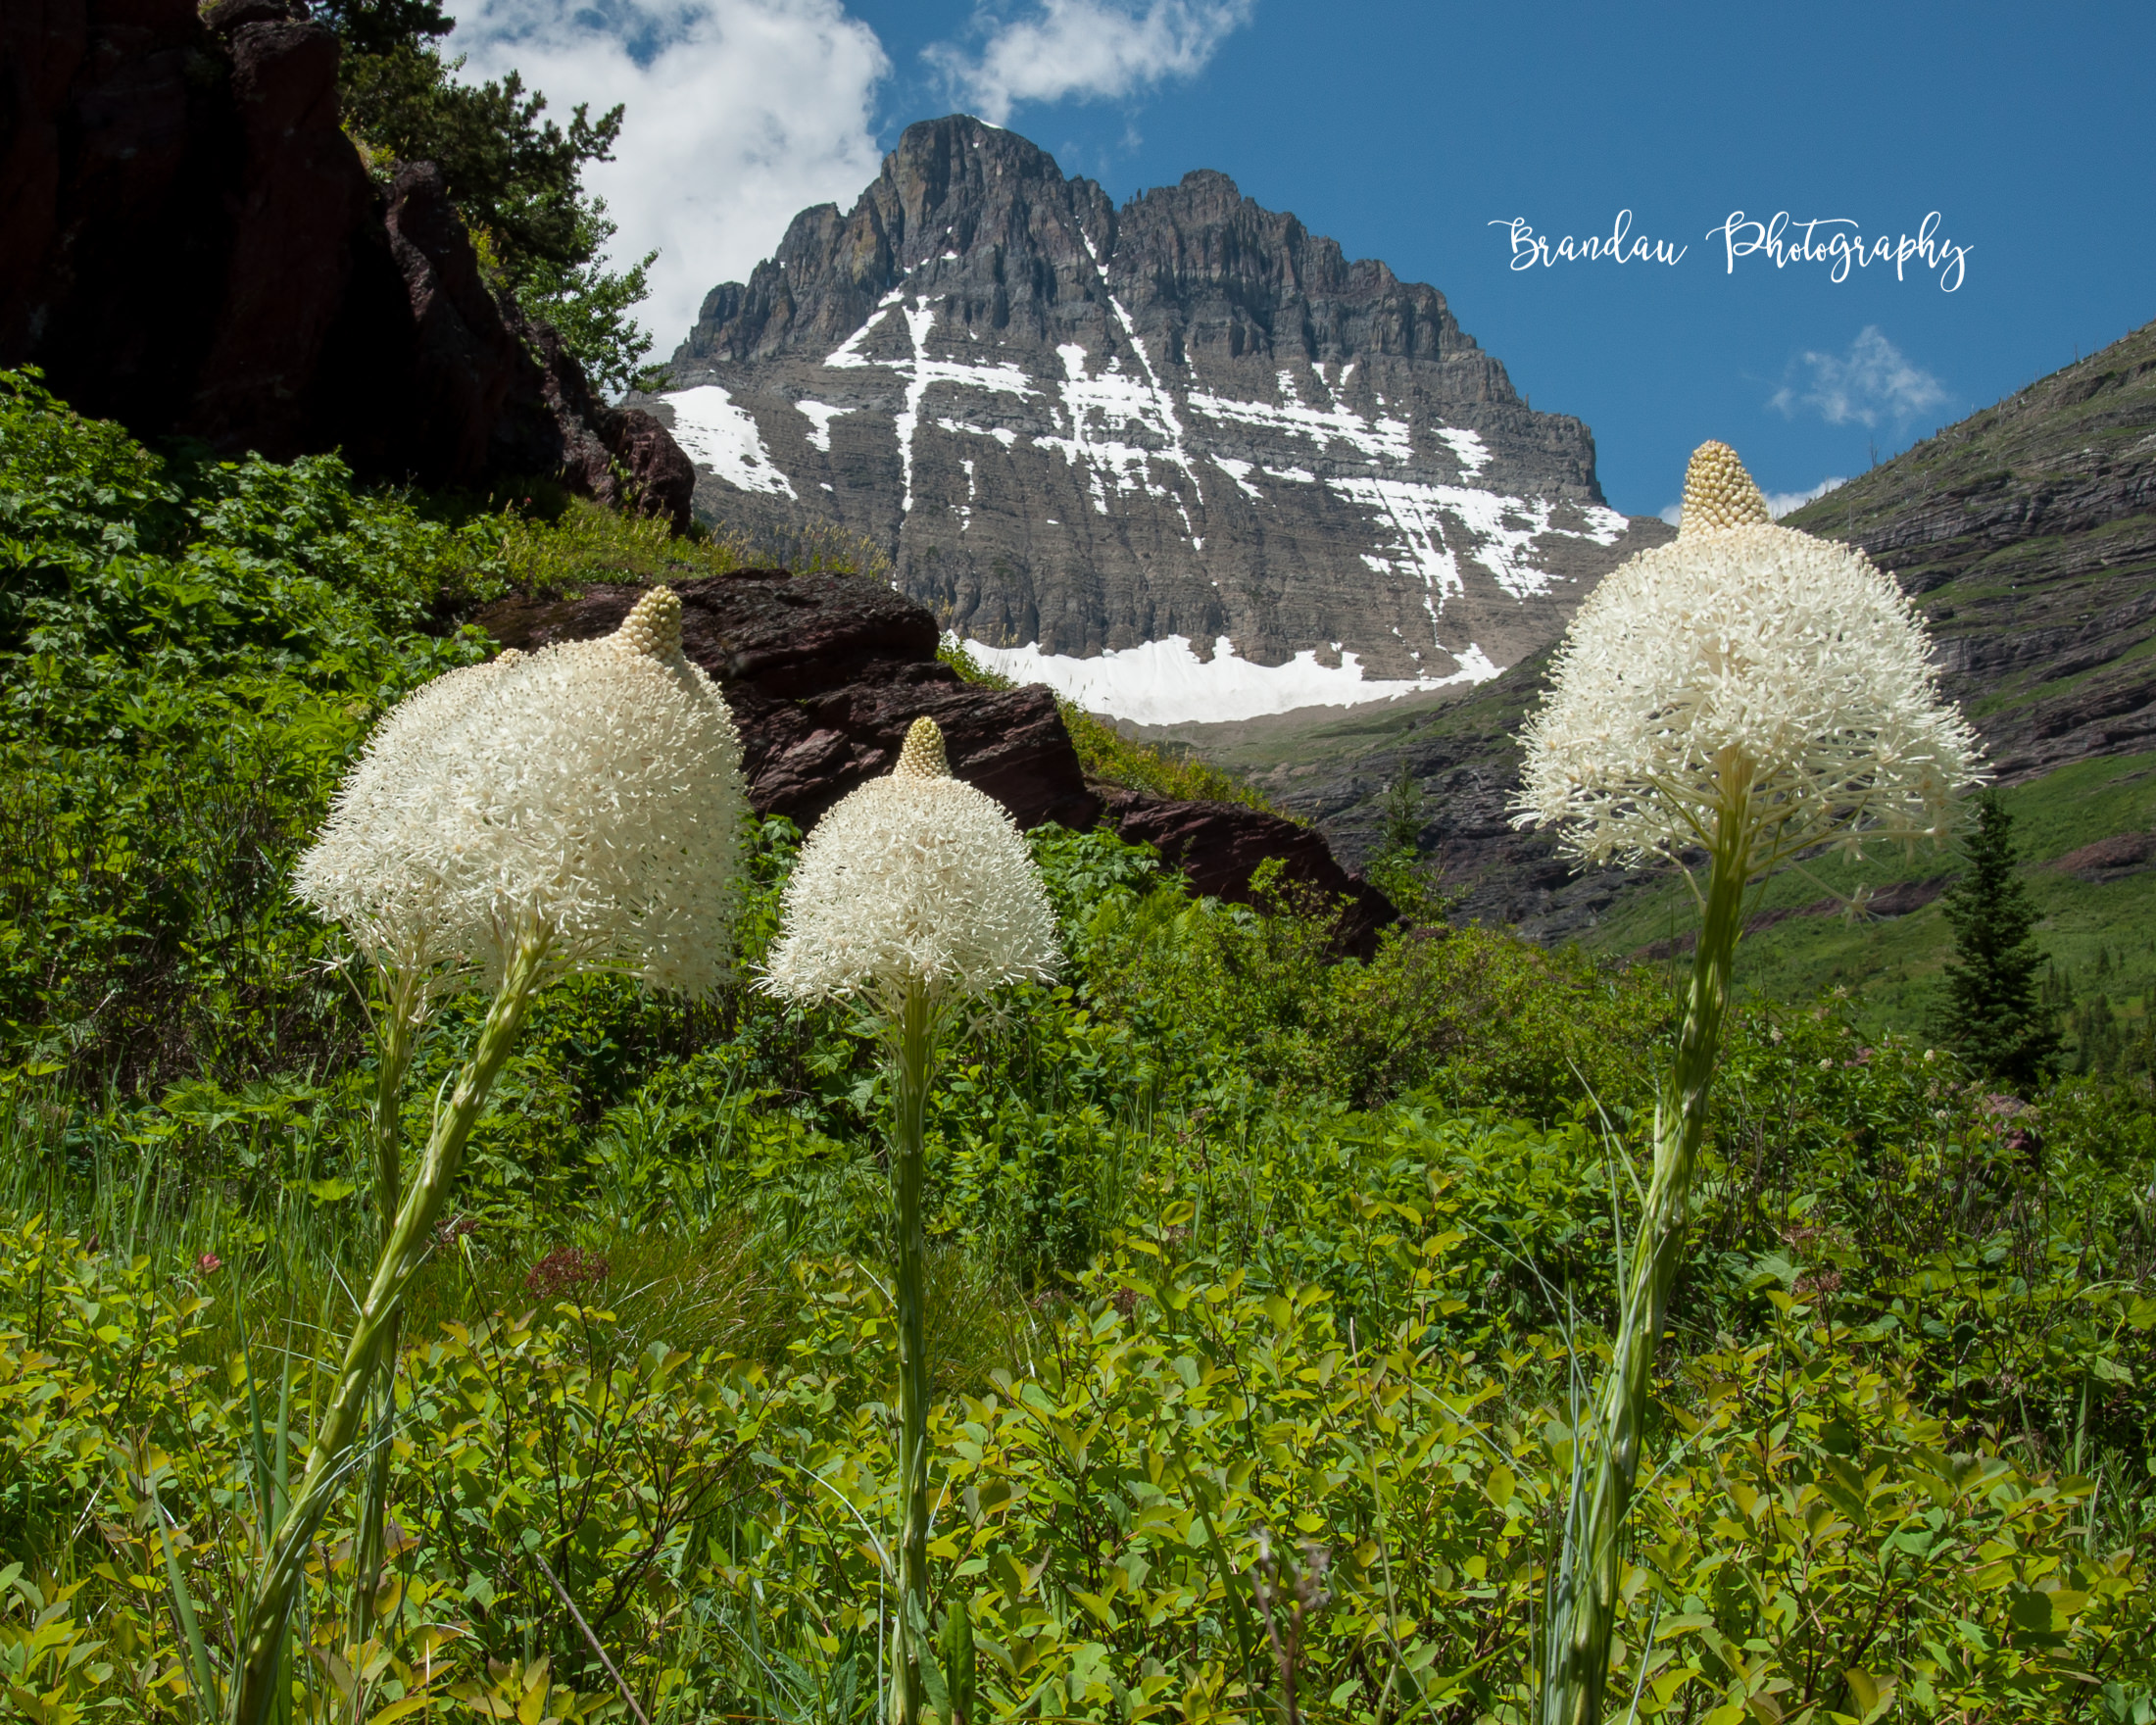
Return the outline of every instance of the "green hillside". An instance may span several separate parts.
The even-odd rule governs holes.
[[[1922,847],[1910,856],[1893,849],[1856,862],[1823,857],[1805,873],[1786,872],[1764,888],[1755,926],[1740,947],[1740,978],[1744,989],[1777,1000],[1804,1000],[1831,989],[1846,990],[1854,1015],[1867,1026],[1936,1037],[1940,969],[1950,953],[1951,934],[1936,897],[1901,914],[1844,914],[1838,903],[1868,887],[1886,911],[1897,909],[1891,887],[1937,890],[1959,867],[1953,851]],[[2103,996],[2117,1014],[2146,1024],[2149,991],[2156,988],[2156,868],[2144,863],[2076,875],[2055,865],[2093,843],[2126,833],[2156,833],[2156,753],[2082,762],[2003,790],[2025,874],[2043,918],[2035,936],[2081,1002]],[[1673,877],[1642,884],[1586,941],[1592,950],[1653,958],[1691,924],[1690,892]]]

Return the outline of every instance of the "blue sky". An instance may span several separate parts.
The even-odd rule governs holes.
[[[2156,317],[2156,107],[2145,94],[2156,52],[2156,6],[1930,5],[1450,7],[1385,0],[465,0],[458,42],[480,72],[516,64],[556,101],[628,102],[622,160],[601,172],[627,248],[664,248],[652,325],[668,351],[704,289],[766,255],[795,208],[826,199],[848,205],[906,123],[961,108],[1005,122],[1121,198],[1202,166],[1229,172],[1248,195],[1446,292],[1458,318],[1539,408],[1579,415],[1595,430],[1604,490],[1620,510],[1651,514],[1675,500],[1689,449],[1710,435],[1736,444],[1769,492],[1792,494],[1854,471]],[[1727,258],[1721,225],[1739,209],[1750,220],[1849,218],[1866,243],[1932,231],[1967,251],[1955,292],[1919,262],[1868,265],[1834,282],[1831,264]],[[1689,248],[1676,266],[1589,259],[1515,271],[1509,221],[1550,240],[1607,233],[1624,208],[1634,235]]]

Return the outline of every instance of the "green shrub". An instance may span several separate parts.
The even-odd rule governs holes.
[[[401,498],[358,494],[333,457],[290,464],[169,462],[150,456],[112,425],[80,420],[22,374],[0,374],[0,806],[11,841],[0,853],[0,1022],[13,1049],[39,1048],[127,1085],[208,1070],[232,1082],[288,1065],[351,1058],[353,1021],[340,988],[319,976],[323,934],[286,902],[284,876],[347,758],[384,709],[418,682],[482,655],[477,641],[429,632],[435,609],[457,603],[490,567],[481,537],[425,518]]]
[[[1401,1265],[1393,1312],[1352,1314],[1321,1287],[1277,1282],[1196,1247],[1194,1203],[1158,1189],[1156,1217],[1023,1332],[1022,1355],[936,1409],[938,1611],[965,1611],[986,1716],[1250,1718],[1274,1712],[1291,1677],[1307,1717],[1514,1716],[1526,1700],[1512,1648],[1528,1636],[1572,1440],[1561,1350],[1447,1339],[1446,1320],[1487,1278],[1453,1205],[1383,1201],[1368,1245]],[[391,1477],[396,1535],[378,1647],[343,1649],[334,1604],[350,1556],[332,1528],[315,1571],[314,1657],[293,1675],[303,1709],[332,1704],[350,1665],[371,1670],[371,1706],[526,1688],[543,1658],[548,1705],[604,1706],[615,1686],[561,1602],[569,1597],[653,1717],[716,1717],[850,1695],[849,1716],[869,1702],[887,1594],[876,1537],[895,1507],[882,1334],[894,1318],[877,1281],[846,1263],[796,1267],[797,1337],[782,1364],[669,1347],[662,1331],[630,1332],[597,1301],[608,1275],[580,1259],[527,1315],[446,1325],[406,1351]],[[1646,1495],[1626,1584],[1619,1671],[1644,1718],[1865,1717],[1893,1693],[1925,1717],[2090,1717],[2100,1685],[2129,1700],[2151,1676],[2132,1551],[2089,1542],[2090,1483],[2035,1473],[1982,1431],[1958,1435],[1923,1410],[1907,1367],[1789,1298],[1778,1335],[1689,1359],[1658,1393],[1663,1465]],[[17,1707],[111,1707],[131,1718],[195,1718],[192,1670],[168,1609],[167,1552],[201,1622],[217,1624],[259,1531],[254,1498],[288,1460],[318,1382],[314,1371],[182,1364],[204,1300],[30,1230],[8,1239],[0,1284],[0,1446],[21,1617],[3,1627]],[[1326,1598],[1280,1658],[1250,1578],[1268,1564],[1320,1571]]]
[[[722,527],[675,535],[665,520],[622,513],[538,485],[530,496],[507,499],[499,514],[481,518],[497,541],[499,566],[505,582],[521,592],[544,597],[573,596],[590,584],[676,582],[755,568],[786,568],[797,574],[846,572],[883,581],[890,575],[889,560],[869,539],[815,524],[775,536],[758,536]]]

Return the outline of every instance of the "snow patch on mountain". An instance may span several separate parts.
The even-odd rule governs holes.
[[[1444,527],[1447,518],[1470,540],[1470,554],[1512,598],[1522,600],[1548,591],[1555,577],[1534,562],[1536,539],[1553,533],[1610,546],[1625,529],[1625,518],[1609,510],[1591,506],[1582,510],[1588,524],[1581,530],[1555,527],[1548,500],[1512,497],[1478,489],[1361,475],[1338,475],[1326,481],[1336,494],[1369,509],[1389,522],[1395,535],[1395,570],[1421,575],[1437,615],[1449,599],[1465,590]]]
[[[1386,416],[1372,421],[1349,410],[1321,410],[1308,407],[1292,396],[1286,404],[1235,400],[1193,388],[1187,398],[1191,409],[1220,422],[1244,424],[1306,438],[1322,453],[1335,443],[1345,444],[1364,460],[1403,463],[1411,458],[1410,427],[1405,420]]]
[[[827,369],[884,368],[900,373],[907,380],[904,407],[895,417],[904,478],[902,513],[911,513],[914,500],[913,475],[914,438],[920,424],[922,406],[931,387],[939,384],[1024,396],[1035,394],[1035,384],[1012,365],[981,366],[932,359],[925,352],[925,341],[935,322],[938,298],[916,298],[909,305],[904,286],[887,294],[865,323],[823,361]],[[860,350],[867,336],[895,309],[900,311],[909,337],[910,357],[900,359],[872,359]]]
[[[1239,656],[1230,637],[1217,637],[1211,659],[1200,660],[1188,637],[1179,634],[1086,659],[1043,653],[1037,642],[1014,648],[996,648],[967,640],[966,652],[987,668],[1020,683],[1042,683],[1086,710],[1148,724],[1236,720],[1314,706],[1348,707],[1441,688],[1487,681],[1501,670],[1473,643],[1451,655],[1457,667],[1450,675],[1398,679],[1369,679],[1353,650],[1341,652],[1339,665],[1320,665],[1315,650],[1304,650],[1281,665],[1260,665]]]
[[[673,437],[692,461],[742,490],[799,497],[786,474],[773,463],[750,412],[734,403],[728,390],[715,384],[704,384],[662,396],[674,414]]]
[[[825,453],[831,450],[830,425],[833,419],[850,411],[810,399],[802,399],[795,404],[798,410],[811,421],[811,428],[807,435],[808,443]]]

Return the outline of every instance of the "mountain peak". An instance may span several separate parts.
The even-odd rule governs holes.
[[[699,507],[742,526],[836,520],[890,547],[901,586],[1008,667],[1135,717],[1234,688],[1237,703],[1346,702],[1477,678],[1552,638],[1587,586],[1644,532],[1603,504],[1587,426],[1522,404],[1500,365],[1460,328],[1444,297],[1246,197],[1227,174],[1202,169],[1117,205],[1025,138],[957,114],[910,125],[853,207],[805,210],[748,282],[715,287],[674,360],[673,423],[706,469]]]

